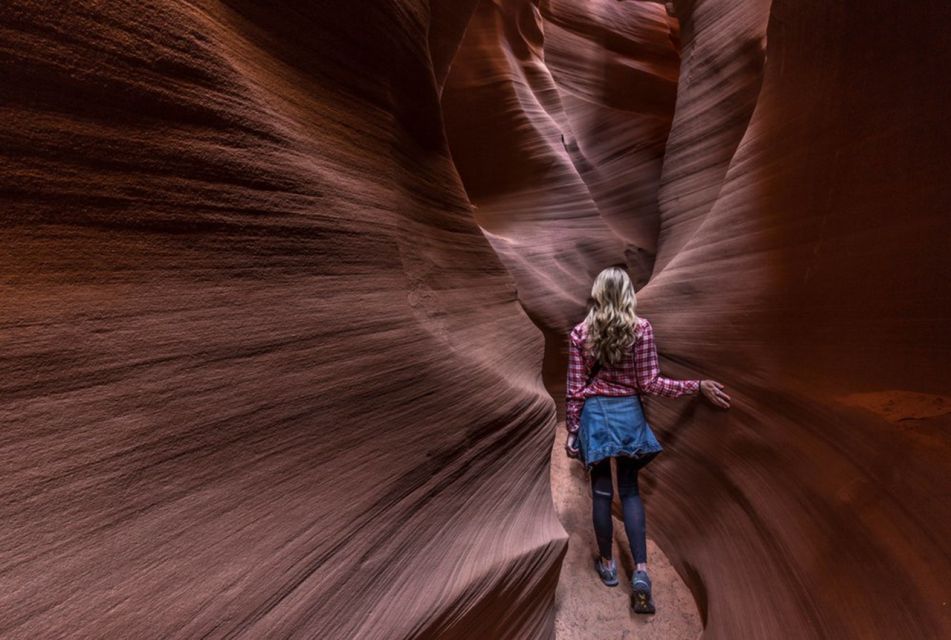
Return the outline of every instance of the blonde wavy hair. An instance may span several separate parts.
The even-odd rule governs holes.
[[[587,330],[586,347],[601,362],[606,365],[617,365],[634,343],[638,318],[636,314],[636,298],[632,282],[625,270],[618,267],[610,267],[600,272],[594,282],[591,292],[593,303],[584,321]]]

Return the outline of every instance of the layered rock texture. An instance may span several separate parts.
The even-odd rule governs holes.
[[[657,469],[658,492],[670,498],[656,507],[657,536],[704,588],[698,594],[709,634],[725,637],[945,637],[951,632],[947,606],[951,504],[948,500],[951,317],[948,196],[943,186],[951,129],[942,112],[951,97],[948,84],[933,81],[951,71],[951,54],[942,31],[951,14],[948,6],[923,2],[894,13],[876,1],[849,7],[775,0],[769,9],[765,41],[754,38],[762,6],[752,2],[741,11],[727,3],[697,3],[683,13],[685,46],[697,60],[717,60],[734,46],[732,82],[712,83],[696,64],[682,69],[678,106],[690,111],[691,132],[674,121],[670,143],[689,144],[690,136],[729,138],[750,118],[718,186],[715,177],[724,165],[715,157],[691,164],[685,151],[665,157],[658,264],[642,300],[664,331],[664,351],[683,368],[723,378],[739,401],[729,414],[664,406],[658,410],[674,452]],[[749,116],[738,109],[754,91],[757,64],[749,62],[758,41],[766,53],[760,88]],[[723,20],[742,33],[730,41],[716,36]],[[677,201],[676,191],[717,194],[709,205],[707,197]]]
[[[693,594],[705,638],[949,638],[951,415],[951,199],[945,186],[951,140],[947,2],[833,4],[826,0],[538,1],[244,2],[11,2],[0,5],[0,426],[0,637],[554,638],[587,638],[589,629],[555,606],[558,582],[596,579],[562,558],[585,514],[556,512],[551,495],[583,495],[585,476],[560,460],[549,477],[567,329],[581,319],[591,278],[603,267],[623,261],[639,284],[639,311],[654,322],[667,375],[720,378],[735,398],[729,413],[694,400],[649,401],[648,414],[667,449],[645,476],[650,532]],[[678,608],[684,620],[660,633],[623,615],[619,637],[683,637],[696,631],[691,607],[672,585],[658,605]]]
[[[299,2],[87,3],[5,2],[1,9],[3,231],[0,236],[2,451],[0,638],[484,638],[552,636],[554,593],[566,538],[551,501],[548,462],[555,406],[539,382],[544,339],[522,310],[512,281],[474,221],[443,138],[435,67],[446,69],[472,7],[445,3],[434,26],[426,2],[352,4]]]

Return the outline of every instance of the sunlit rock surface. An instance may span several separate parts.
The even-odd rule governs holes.
[[[659,240],[660,250],[656,266],[658,271],[677,254],[700,226],[718,198],[730,162],[746,130],[760,91],[765,55],[767,21],[769,14],[770,0],[685,0],[676,4],[681,29],[683,74],[679,82],[672,128],[665,150],[657,203],[663,214]]]
[[[474,215],[498,254],[519,285],[519,298],[538,325],[550,335],[560,336],[572,326],[587,297],[593,264],[624,262],[624,247],[601,217],[592,196],[570,157],[569,146],[576,145],[553,77],[543,59],[543,23],[537,7],[528,0],[479,3],[449,75],[442,99],[453,158],[475,208]]]
[[[624,243],[630,268],[639,286],[649,278],[656,250],[659,223],[658,194],[664,150],[674,111],[679,65],[677,20],[668,15],[663,3],[641,2],[553,0],[543,4],[545,40],[544,58],[556,82],[570,129],[566,136],[571,144],[572,157],[589,190],[601,216]]]
[[[0,6],[0,191],[0,426],[0,637],[553,638],[585,639],[589,573],[566,559],[567,534],[554,509],[548,472],[556,407],[541,384],[543,353],[549,392],[561,394],[563,332],[581,317],[592,275],[624,259],[641,285],[640,311],[653,321],[668,375],[717,377],[727,385],[736,406],[722,413],[696,400],[650,400],[647,413],[667,449],[645,476],[650,532],[693,594],[707,638],[949,638],[951,318],[948,123],[951,7],[942,2],[834,4],[823,0],[548,1],[253,2],[47,3],[14,0]],[[565,527],[581,527],[585,477],[559,459],[553,479]],[[677,632],[696,631],[690,605],[670,581],[657,605],[676,608]],[[650,621],[628,619],[618,637],[651,637]],[[556,623],[555,594],[583,594]]]

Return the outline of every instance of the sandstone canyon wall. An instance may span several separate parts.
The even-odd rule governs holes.
[[[729,386],[736,406],[722,413],[696,400],[650,402],[647,410],[667,449],[644,478],[651,532],[691,587],[710,638],[936,638],[949,637],[951,401],[951,225],[946,180],[951,142],[947,4],[793,0],[572,1],[226,2],[13,2],[0,6],[0,189],[4,201],[0,243],[0,421],[4,432],[0,511],[0,637],[551,638],[553,598],[567,537],[552,508],[548,458],[556,417],[550,393],[561,394],[564,332],[582,315],[591,276],[608,264],[626,261],[640,286],[640,311],[654,322],[668,375],[717,377]]]
[[[0,186],[4,204],[0,236],[2,487],[0,514],[0,638],[395,638],[552,637],[552,599],[566,537],[552,509],[548,468],[555,405],[540,384],[542,337],[523,312],[510,277],[475,224],[443,138],[435,66],[445,71],[473,5],[440,3],[432,26],[428,3],[257,2],[76,2],[60,5],[17,1],[0,6]]]
[[[732,389],[736,406],[727,414],[696,402],[650,402],[650,414],[669,448],[647,476],[652,531],[694,591],[709,638],[944,637],[950,633],[945,594],[949,578],[948,427],[951,423],[949,203],[944,183],[951,130],[947,122],[949,55],[942,29],[951,14],[943,4],[922,2],[894,13],[878,2],[854,6],[755,0],[701,0],[673,3],[678,25],[664,26],[662,5],[654,3],[482,2],[450,75],[444,104],[451,147],[480,223],[492,230],[501,220],[531,236],[598,213],[595,238],[603,238],[603,222],[625,247],[631,273],[646,283],[639,294],[642,312],[656,321],[668,371],[689,377],[716,376]],[[590,277],[609,262],[592,250],[577,281],[578,257],[563,248],[581,240],[559,234],[549,251],[498,252],[513,274],[526,308],[548,334],[547,384],[555,396],[562,394],[564,329],[581,319]],[[566,180],[547,172],[505,171],[506,180],[492,180],[497,169],[542,162],[561,141],[575,170]],[[550,204],[557,191],[582,181],[589,195],[563,211]],[[480,75],[471,60],[488,50],[507,64]],[[462,108],[463,97],[495,95],[496,110]],[[555,87],[538,90],[524,70],[542,65]],[[537,139],[516,149],[498,147],[481,136],[488,127],[494,140]],[[679,74],[670,71],[663,36],[681,53]],[[526,261],[557,280],[522,273]],[[677,82],[676,101],[664,99],[671,76]],[[659,142],[664,149],[648,163],[643,154]],[[514,94],[548,101],[543,113],[530,98],[503,99]],[[484,206],[493,213],[488,225],[478,215]],[[585,482],[578,474],[554,482]],[[655,114],[655,129],[643,126]]]
[[[729,414],[664,406],[658,411],[673,452],[657,469],[657,535],[696,580],[708,634],[718,637],[946,637],[951,631],[945,595],[951,574],[949,561],[951,381],[950,198],[945,187],[951,130],[943,111],[951,99],[948,82],[934,82],[951,72],[951,50],[943,32],[951,13],[946,3],[922,2],[893,11],[886,3],[843,4],[774,0],[769,7],[761,85],[752,110],[745,112],[758,83],[755,59],[764,2],[694,2],[683,16],[693,63],[685,58],[670,145],[721,139],[723,148],[750,119],[728,164],[721,149],[692,154],[679,148],[665,158],[658,265],[641,299],[665,331],[664,350],[679,369],[723,377],[738,401]],[[703,73],[712,64],[718,83]]]

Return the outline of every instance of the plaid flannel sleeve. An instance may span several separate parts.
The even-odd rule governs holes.
[[[700,386],[700,380],[680,380],[672,379],[661,376],[658,356],[651,324],[644,318],[643,333],[637,344],[635,361],[636,375],[639,390],[648,395],[675,397],[698,393]]]
[[[585,399],[582,393],[587,379],[588,371],[584,359],[581,346],[574,335],[569,336],[568,354],[569,358],[566,391],[566,427],[569,433],[576,433],[580,426],[580,415]]]

